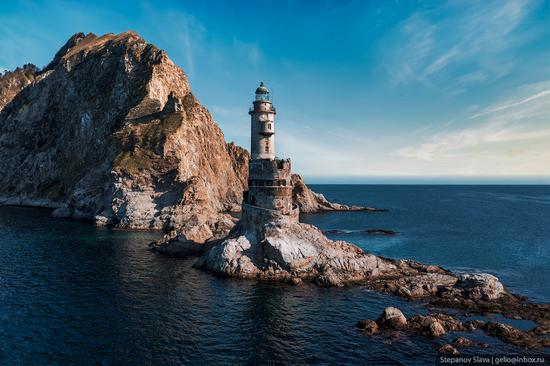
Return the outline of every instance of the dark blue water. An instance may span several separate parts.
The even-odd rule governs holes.
[[[312,187],[332,199],[353,204],[369,204],[375,207],[390,208],[389,212],[372,214],[345,213],[322,215],[304,215],[302,220],[324,229],[348,229],[350,234],[328,236],[353,242],[370,252],[394,258],[411,258],[423,262],[436,264],[458,271],[481,271],[497,275],[511,291],[526,295],[536,301],[550,302],[550,186],[394,186],[390,185],[372,186],[319,185]],[[357,230],[378,228],[398,231],[400,235],[392,237],[383,237],[352,232]]]
[[[217,278],[191,268],[193,260],[170,259],[149,252],[146,245],[160,234],[97,229],[85,223],[50,218],[47,210],[7,207],[0,208],[0,365],[89,365],[260,364],[386,364],[420,365],[435,362],[438,347],[456,335],[437,340],[404,336],[393,339],[363,336],[353,327],[358,319],[377,317],[385,306],[398,306],[408,315],[425,311],[420,303],[410,302],[358,288],[329,289],[308,285],[296,287]],[[550,188],[544,187],[316,186],[317,190],[337,201],[390,208],[388,213],[336,213],[303,216],[303,220],[325,229],[346,229],[351,233],[332,236],[355,242],[370,251],[390,257],[407,257],[460,269],[487,271],[497,275],[513,290],[543,302],[549,300]],[[468,337],[490,342],[492,347],[486,350],[472,349],[464,353],[509,353],[521,350],[475,332]],[[401,233],[396,237],[371,236],[354,231],[371,228],[393,229]],[[509,321],[520,327],[530,327],[527,322]]]

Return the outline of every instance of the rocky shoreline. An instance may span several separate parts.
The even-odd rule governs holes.
[[[439,309],[434,314],[413,316],[409,321],[399,316],[400,326],[392,320],[364,320],[357,325],[367,334],[378,333],[391,336],[392,332],[438,337],[451,332],[480,330],[503,341],[524,348],[550,347],[547,336],[550,330],[550,305],[529,303],[526,298],[510,293],[494,275],[479,273],[454,273],[439,266],[423,264],[412,260],[395,260],[373,255],[350,243],[330,240],[316,227],[298,222],[297,216],[278,215],[274,212],[258,213],[258,208],[243,205],[244,216],[225,238],[198,244],[188,240],[183,236],[172,235],[150,244],[150,249],[161,254],[178,257],[197,257],[195,267],[219,276],[267,281],[274,281],[297,285],[308,282],[321,286],[363,286],[368,289],[422,302],[428,309]],[[493,314],[500,314],[506,318],[531,320],[538,325],[531,331],[522,331],[508,325],[495,322],[463,321],[442,312],[442,308],[461,312],[466,317]],[[455,353],[457,345],[450,344],[441,351]],[[471,342],[461,341],[460,348]],[[386,313],[386,318],[393,318]]]
[[[550,331],[549,325],[546,318],[543,323],[528,331],[519,330],[510,325],[493,321],[484,321],[479,319],[462,321],[456,317],[442,312],[432,312],[426,315],[414,315],[407,319],[400,309],[388,306],[376,320],[367,319],[359,321],[356,325],[365,335],[370,336],[378,334],[384,337],[396,337],[403,333],[418,336],[430,337],[436,339],[455,332],[470,332],[481,331],[487,335],[522,348],[531,349],[536,349],[550,347],[550,340],[547,336]],[[474,346],[485,348],[490,347],[485,343],[473,341],[465,337],[461,336],[454,339],[452,343],[442,345],[438,352],[457,356],[461,353],[456,349]]]

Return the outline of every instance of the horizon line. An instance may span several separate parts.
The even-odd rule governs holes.
[[[476,177],[468,176],[348,176],[344,175],[340,176],[332,176],[310,175],[304,174],[302,176],[307,184],[323,184],[346,185],[444,185],[550,185],[550,176],[480,176]]]

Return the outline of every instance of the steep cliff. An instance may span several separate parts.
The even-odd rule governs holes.
[[[107,34],[103,36],[76,34],[63,46],[49,65],[1,111],[0,118],[0,191],[4,203],[60,207],[55,215],[88,219],[100,224],[110,224],[127,228],[154,229],[180,229],[199,233],[190,235],[200,241],[213,234],[209,231],[233,225],[230,216],[218,214],[237,205],[242,197],[242,183],[235,173],[222,133],[208,112],[192,95],[185,73],[169,59],[165,52],[148,43],[132,31],[117,35]]]

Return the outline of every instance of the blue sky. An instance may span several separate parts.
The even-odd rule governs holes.
[[[312,182],[417,182],[550,182],[550,1],[350,1],[113,1],[107,2],[11,1],[0,6],[0,68],[11,69],[28,62],[44,67],[68,37],[77,32],[118,33],[132,29],[162,49],[188,74],[194,93],[211,112],[227,139],[249,148],[249,117],[247,113],[256,86],[261,79],[272,89],[277,115],[277,155],[293,158],[293,168]]]

